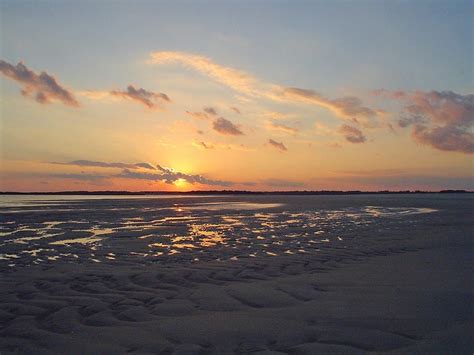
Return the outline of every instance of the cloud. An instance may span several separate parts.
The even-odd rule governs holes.
[[[352,143],[363,143],[366,141],[366,137],[363,135],[362,131],[354,127],[344,124],[339,128],[338,132],[345,137],[346,140]]]
[[[210,149],[214,149],[214,145],[210,144],[211,143],[206,143],[202,141],[198,142],[193,142],[193,145],[199,148]]]
[[[197,112],[185,111],[188,115],[194,118],[202,120],[208,120],[210,119],[208,115],[206,113],[202,112]]]
[[[147,180],[152,181],[159,181],[164,182],[168,184],[172,184],[181,179],[185,180],[191,184],[200,184],[214,186],[229,186],[233,184],[232,182],[219,180],[215,180],[209,179],[201,175],[197,175],[181,173],[168,168],[162,167],[158,165],[159,173],[148,173],[142,172],[132,171],[128,169],[124,169],[121,173],[115,176],[120,178],[133,179]]]
[[[254,149],[246,146],[242,144],[230,144],[214,142],[194,141],[196,142],[191,142],[193,146],[199,149],[212,150],[210,149],[231,150],[235,150],[248,152],[249,151],[253,151]]]
[[[218,132],[225,135],[241,135],[245,134],[239,129],[239,127],[234,124],[230,121],[222,117],[220,117],[213,121],[213,129]]]
[[[137,164],[133,164],[137,167],[147,169],[154,170],[157,168],[152,165],[148,163],[135,163]]]
[[[218,115],[217,114],[217,111],[212,107],[204,107],[203,111],[208,114],[214,116]]]
[[[133,100],[142,104],[146,106],[151,109],[159,107],[158,102],[171,102],[170,98],[164,93],[157,93],[145,90],[146,89],[140,88],[136,89],[133,85],[128,85],[126,91],[111,91],[110,94],[114,96],[121,97],[127,99]]]
[[[55,101],[59,101],[66,105],[74,107],[78,107],[79,103],[71,92],[59,84],[54,77],[43,71],[39,75],[29,69],[21,62],[14,66],[3,60],[0,60],[0,71],[4,76],[17,82],[22,86],[21,92],[24,96],[28,96],[33,93],[35,94],[35,99],[38,103],[45,104]]]
[[[268,142],[269,145],[281,151],[287,151],[287,149],[285,145],[281,142],[278,142],[272,139],[269,139]]]
[[[51,178],[66,179],[78,180],[89,181],[94,181],[106,179],[108,178],[107,176],[94,174],[81,173],[77,174],[72,173],[68,174],[69,173],[66,173],[62,174],[50,174],[44,175]]]
[[[294,135],[298,133],[299,131],[297,128],[291,127],[279,122],[276,122],[272,120],[267,120],[265,126],[266,128],[275,131],[283,132],[284,133]]]
[[[415,125],[412,132],[412,136],[419,142],[423,144],[429,145],[439,150],[446,151],[454,151],[469,154],[474,153],[474,135],[471,133],[452,125],[447,125],[440,127],[429,128],[422,125]]]
[[[282,97],[290,100],[303,102],[309,104],[313,104],[327,109],[334,113],[337,116],[345,119],[362,118],[368,119],[379,115],[380,111],[372,109],[363,105],[361,99],[353,96],[349,96],[333,99],[329,99],[318,93],[316,91],[298,88],[284,88],[281,94]]]
[[[80,91],[77,91],[76,94],[87,98],[93,100],[103,100],[112,96],[110,92],[108,91],[88,90],[84,90]]]
[[[151,53],[151,64],[163,64],[177,62],[200,72],[210,77],[218,82],[235,90],[236,91],[247,94],[251,96],[260,96],[260,93],[254,87],[256,84],[256,80],[251,76],[246,73],[239,71],[235,69],[219,65],[215,63],[209,58],[203,56],[180,52],[163,51]]]
[[[412,126],[412,136],[418,142],[443,151],[454,151],[469,154],[474,152],[474,135],[471,130],[474,124],[474,95],[470,94],[466,95],[458,94],[451,91],[432,91],[428,92],[418,91],[411,92],[397,91],[390,91],[382,89],[374,91],[375,95],[403,102],[404,104],[403,110],[397,124],[403,128]]]
[[[408,127],[414,124],[418,124],[423,123],[425,122],[424,118],[419,116],[414,116],[410,117],[403,117],[398,120],[398,126],[402,128]]]
[[[282,120],[291,119],[297,117],[295,114],[281,113],[282,112],[272,111],[264,110],[266,111],[262,111],[259,115],[265,118],[272,120]]]
[[[218,186],[229,186],[233,184],[232,182],[209,179],[201,175],[187,174],[176,171],[170,168],[164,167],[158,164],[154,165],[145,162],[132,164],[119,162],[109,163],[97,161],[83,160],[77,160],[64,163],[53,162],[52,164],[86,167],[109,168],[121,168],[122,170],[119,174],[107,175],[89,174],[85,173],[77,174],[59,174],[53,175],[47,174],[51,177],[86,180],[96,180],[117,177],[127,179],[136,179],[154,181],[160,181],[171,184],[180,179],[184,179],[191,184],[200,184]],[[148,169],[150,172],[143,171]]]
[[[201,120],[209,120],[212,118],[209,116],[217,116],[218,114],[215,108],[211,107],[204,107],[203,110],[203,112],[197,111],[193,112],[191,111],[185,111],[186,113],[187,114],[192,117]]]
[[[140,168],[152,170],[157,170],[157,168],[150,164],[145,162],[132,164],[128,163],[116,162],[110,163],[97,161],[83,160],[74,160],[76,161],[64,162],[51,162],[52,164],[65,165],[75,166],[88,167],[111,168],[119,168],[136,169]]]
[[[331,99],[325,97],[315,91],[297,88],[285,87],[276,84],[268,83],[258,80],[251,75],[233,68],[222,66],[214,62],[209,58],[203,56],[182,52],[160,51],[162,52],[152,52],[149,63],[160,65],[170,63],[179,63],[202,73],[214,80],[242,94],[252,97],[258,97],[280,102],[282,101],[311,104],[328,109],[339,117],[346,119],[350,119],[357,117],[366,119],[380,115],[381,111],[372,109],[363,105],[362,101],[358,98],[353,96]]]
[[[241,111],[236,107],[231,107],[231,111],[232,109],[235,113],[240,114],[241,114]]]
[[[185,111],[188,115],[194,118],[202,120],[210,120],[210,118],[206,113],[202,112],[197,112]]]

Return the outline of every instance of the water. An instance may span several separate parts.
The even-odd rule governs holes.
[[[295,255],[333,252],[356,253],[384,244],[389,245],[409,237],[417,227],[444,223],[446,214],[465,221],[472,217],[472,195],[425,194],[416,195],[277,196],[243,195],[234,196],[0,196],[0,268],[27,267],[33,265],[53,265],[60,262],[87,263],[189,263],[213,260],[235,262],[250,258],[286,257]]]

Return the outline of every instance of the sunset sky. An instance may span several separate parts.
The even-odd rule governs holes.
[[[0,111],[0,191],[117,190],[205,190],[210,189],[281,190],[406,190],[473,189],[474,117],[472,23],[473,1],[110,1],[1,1]]]

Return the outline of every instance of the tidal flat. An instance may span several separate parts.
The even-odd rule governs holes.
[[[0,196],[0,353],[34,353],[103,354],[131,352],[192,354],[213,353],[279,353],[302,354],[329,353],[473,353],[472,274],[473,198],[471,194],[398,194],[394,195],[290,196],[280,195],[150,196]]]

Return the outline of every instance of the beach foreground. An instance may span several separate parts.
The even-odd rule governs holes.
[[[405,196],[230,197],[173,199],[66,201],[29,206],[11,204],[3,208],[0,291],[0,353],[6,353],[219,353],[285,353],[304,354],[327,353],[471,353],[474,348],[472,340],[472,200],[471,196],[432,195],[423,197]]]

